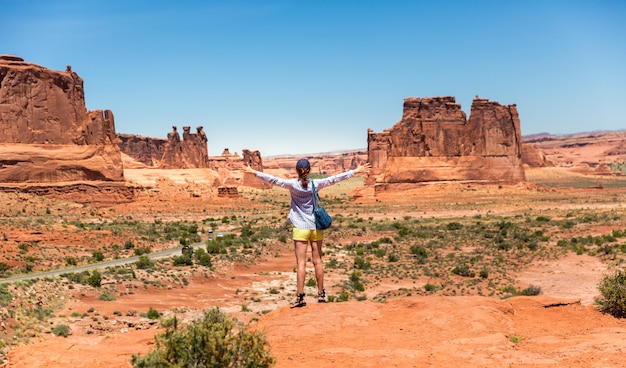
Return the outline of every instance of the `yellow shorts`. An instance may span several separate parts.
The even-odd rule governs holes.
[[[318,241],[323,240],[323,230],[309,230],[301,229],[294,227],[293,230],[293,240],[300,241]]]

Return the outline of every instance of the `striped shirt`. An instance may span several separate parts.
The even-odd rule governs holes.
[[[306,230],[316,230],[315,219],[313,213],[313,198],[311,181],[313,181],[317,192],[321,189],[339,182],[350,178],[354,176],[354,172],[350,169],[349,171],[325,178],[313,180],[309,179],[309,183],[306,188],[302,186],[301,179],[284,179],[261,172],[256,171],[256,176],[269,183],[284,188],[289,189],[291,198],[290,213],[289,211],[288,219],[295,227]]]

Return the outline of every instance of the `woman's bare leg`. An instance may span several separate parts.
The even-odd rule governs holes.
[[[296,265],[297,275],[297,294],[301,294],[304,293],[304,287],[306,271],[306,257],[307,251],[308,241],[300,241],[294,240],[294,248],[296,259],[297,267]]]
[[[314,265],[316,281],[317,281],[318,295],[322,294],[324,290],[324,266],[322,260],[322,246],[323,240],[317,241],[311,241],[312,259],[313,265]]]

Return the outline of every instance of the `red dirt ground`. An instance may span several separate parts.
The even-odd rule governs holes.
[[[74,312],[83,313],[92,307],[96,311],[91,315],[110,316],[115,312],[144,311],[151,307],[171,314],[175,309],[184,322],[200,316],[203,309],[215,306],[265,332],[277,361],[276,367],[451,367],[624,367],[626,352],[626,321],[599,312],[592,302],[598,294],[597,285],[607,268],[599,259],[585,255],[570,255],[562,259],[537,263],[517,276],[520,284],[541,285],[543,295],[534,297],[515,297],[503,300],[474,296],[414,296],[389,300],[385,304],[371,301],[318,304],[308,296],[309,306],[293,310],[288,308],[289,298],[269,298],[265,295],[269,287],[292,289],[295,282],[293,253],[287,245],[278,256],[261,259],[253,266],[222,265],[217,277],[207,278],[199,274],[186,276],[190,283],[184,287],[141,290],[120,297],[114,302],[101,301],[95,293],[77,289],[75,295],[57,315],[69,316]],[[73,334],[65,338],[50,335],[10,351],[5,367],[52,368],[60,367],[91,368],[130,367],[131,355],[146,352],[153,347],[153,336],[162,330],[147,321],[140,321],[138,325],[125,325],[125,315],[115,320],[76,318],[72,327]],[[173,199],[163,200],[160,193],[140,202],[116,206],[115,212],[149,216],[165,211]],[[411,215],[435,216],[449,213],[444,210],[417,211]],[[484,211],[477,200],[476,210],[467,210],[467,216]],[[254,304],[243,295],[254,295],[262,301]],[[622,212],[621,204],[609,204]],[[242,311],[242,305],[248,305],[252,311]],[[272,311],[260,316],[262,310]],[[527,208],[522,202],[518,207]]]
[[[317,304],[312,297],[305,308],[291,310],[285,300],[267,308],[277,308],[251,325],[266,332],[279,367],[436,367],[452,366],[461,361],[468,367],[622,367],[626,344],[626,322],[601,313],[590,303],[597,294],[596,285],[606,267],[594,257],[571,255],[561,260],[539,264],[519,276],[525,283],[542,285],[544,295],[536,297],[516,297],[504,300],[482,297],[462,297],[418,296],[391,300],[386,303],[354,302]],[[144,310],[151,306],[159,310],[182,308],[200,313],[201,309],[216,304],[243,320],[247,317],[240,309],[242,302],[232,291],[285,282],[292,277],[293,262],[290,252],[285,251],[284,256],[264,260],[252,267],[236,267],[229,277],[208,280],[202,277],[194,278],[188,286],[179,290],[133,294],[117,300],[127,309]],[[11,351],[7,367],[51,368],[56,367],[129,367],[131,354],[144,353],[151,347],[156,328],[150,327],[144,330],[112,331],[101,337],[88,336],[79,330],[67,338],[53,337]],[[120,304],[103,302],[94,297],[69,303],[67,312],[85,310],[92,306],[103,315],[110,315]]]

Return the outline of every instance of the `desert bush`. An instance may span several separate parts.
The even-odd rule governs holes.
[[[446,225],[446,229],[451,231],[458,230],[462,229],[463,225],[461,223],[457,222],[451,222]]]
[[[86,280],[88,285],[95,287],[100,287],[101,285],[101,274],[96,270],[94,270],[92,274]]]
[[[0,305],[4,307],[6,307],[8,304],[13,298],[12,294],[10,292],[7,288],[7,284],[0,284]]]
[[[355,291],[364,291],[365,289],[363,284],[360,278],[361,274],[360,273],[355,271],[350,276],[350,280]]]
[[[518,293],[518,295],[529,296],[535,296],[540,294],[541,292],[541,287],[533,285],[531,285],[526,288],[522,290]]]
[[[99,300],[106,301],[112,301],[116,300],[115,296],[111,294],[108,292],[102,292],[99,296]]]
[[[470,269],[466,264],[460,264],[458,265],[452,269],[451,273],[457,275],[465,277],[474,277],[475,273],[472,271]]]
[[[128,250],[131,249],[133,249],[135,246],[133,241],[129,239],[130,240],[126,240],[126,242],[124,244],[124,248]]]
[[[257,331],[252,331],[245,327],[238,327],[236,319],[226,316],[217,308],[213,308],[204,314],[202,319],[179,329],[175,320],[165,333],[155,336],[155,349],[149,352],[145,356],[133,355],[132,360],[133,366],[141,368],[154,367],[256,367],[261,368],[274,366],[275,360],[270,353],[268,343],[263,334]]]
[[[148,247],[142,247],[138,248],[134,248],[134,252],[133,250],[134,255],[140,256],[142,255],[151,253],[151,249]]]
[[[53,327],[51,331],[54,335],[59,336],[66,337],[70,335],[71,333],[71,329],[68,325],[64,324],[58,324]]]
[[[102,252],[102,251],[97,250],[92,252],[92,258],[94,262],[102,262],[104,259],[105,258],[103,253]]]
[[[428,257],[428,251],[422,246],[418,244],[414,244],[416,245],[411,246],[410,251],[413,255],[415,255],[417,262],[421,264],[425,263]]]
[[[371,267],[371,263],[369,260],[362,257],[355,257],[354,263],[354,267],[358,269],[365,270],[369,270]]]
[[[154,265],[154,261],[152,261],[149,257],[145,255],[141,255],[138,260],[138,261],[135,262],[135,266],[139,269],[151,269]]]
[[[0,262],[0,276],[4,276],[5,272],[7,271],[11,268],[8,264],[4,262]]]
[[[147,318],[153,320],[159,319],[159,318],[161,314],[155,309],[153,308],[151,306],[146,314],[146,316]]]
[[[185,255],[178,256],[174,256],[172,257],[173,261],[174,266],[188,266],[193,265],[193,260],[190,254],[183,254]]]
[[[207,253],[210,254],[224,254],[228,251],[221,244],[221,242],[216,240],[209,240],[205,243],[207,244],[206,249]]]
[[[201,248],[197,248],[194,255],[197,261],[198,265],[200,265],[206,267],[212,267],[212,264],[211,257],[205,250]]]
[[[612,315],[618,318],[622,318],[626,317],[626,270],[617,270],[611,275],[605,275],[599,285],[599,290],[602,296],[599,301],[600,304],[603,311]]]

